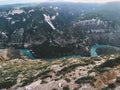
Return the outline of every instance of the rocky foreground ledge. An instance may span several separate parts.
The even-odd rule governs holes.
[[[120,55],[113,55],[109,56],[101,56],[94,58],[74,58],[62,59],[51,61],[40,60],[36,60],[24,59],[26,60],[20,59],[16,59],[7,61],[3,60],[5,58],[1,58],[0,65],[0,90],[120,90]]]

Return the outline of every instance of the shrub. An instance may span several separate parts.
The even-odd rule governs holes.
[[[51,79],[52,77],[52,75],[45,75],[40,78],[43,79],[50,77]]]
[[[120,63],[120,58],[119,57],[115,59],[107,60],[106,62],[99,66],[99,68],[109,67],[112,68],[115,66],[119,65]]]
[[[68,78],[65,78],[65,79],[68,83],[72,81]]]
[[[51,90],[59,90],[55,88],[54,88]]]
[[[120,77],[117,77],[116,82],[116,83],[120,83]]]
[[[104,88],[101,89],[103,90],[109,90],[109,88],[108,87],[104,87]]]
[[[91,83],[96,80],[94,79],[96,78],[89,76],[85,77],[83,77],[76,80],[75,83],[79,84],[86,83]]]
[[[67,86],[69,85],[65,86],[64,85],[63,90],[70,90],[69,86]]]
[[[108,88],[113,89],[117,86],[116,85],[112,83],[110,84],[108,84]]]
[[[58,76],[62,74],[63,75],[64,75],[69,72],[73,71],[76,67],[81,66],[81,64],[74,64],[67,67],[64,67],[62,70],[57,72],[57,74]]]
[[[108,60],[102,64],[97,67],[95,67],[96,70],[103,73],[103,72],[111,70],[109,69],[119,65],[120,63],[120,57],[119,57],[114,59]]]
[[[10,80],[6,80],[0,81],[0,90],[4,88],[9,88],[15,84],[16,84],[16,79],[8,79]]]

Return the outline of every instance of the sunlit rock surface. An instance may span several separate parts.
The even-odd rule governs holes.
[[[42,60],[38,59],[34,60],[26,59],[14,59],[6,61],[0,61],[0,89],[3,90],[99,90],[106,89],[119,90],[120,78],[120,55],[110,55],[106,56],[101,56],[92,58],[88,57],[90,58],[68,58],[60,59],[49,61]]]

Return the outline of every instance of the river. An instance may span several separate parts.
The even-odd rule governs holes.
[[[108,45],[101,45],[95,44],[97,45],[93,45],[90,50],[90,53],[91,57],[95,57],[98,56],[97,52],[96,51],[97,49],[102,48],[108,48],[112,47],[117,48],[117,47],[112,46]],[[36,59],[29,50],[25,49],[21,49],[19,50],[31,59]],[[81,57],[81,55],[72,55],[70,56],[66,56],[55,58],[48,58],[45,60],[52,60],[60,58],[64,58],[77,57]],[[118,49],[119,49],[120,48],[118,48]]]
[[[96,51],[97,49],[102,48],[108,48],[112,46],[108,45],[101,45],[95,44],[97,45],[93,45],[90,50],[90,54],[92,58],[93,57],[99,56],[98,55]]]
[[[31,59],[36,59],[29,50],[25,49],[20,49],[20,51]]]

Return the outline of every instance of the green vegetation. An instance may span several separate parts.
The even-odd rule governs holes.
[[[93,71],[99,71],[97,72],[103,73],[108,71],[112,69],[108,67],[101,68],[95,67],[95,70]]]
[[[110,68],[112,68],[119,65],[120,63],[120,57],[114,59],[108,60],[102,64],[97,67],[95,67],[95,71],[96,70],[100,72],[104,72],[110,70]]]
[[[120,64],[120,57],[119,57],[115,59],[107,60],[106,62],[99,66],[99,67],[104,68],[104,67],[108,67],[112,68]]]
[[[74,69],[80,66],[85,66],[89,64],[93,64],[95,63],[91,60],[85,60],[84,63],[79,62],[81,63],[72,64],[68,66],[63,68],[62,70],[57,72],[58,77],[60,75],[64,75],[70,72],[76,70]]]
[[[48,77],[52,77],[52,76],[47,74],[50,72],[51,72],[51,70],[47,70],[45,71],[44,71],[35,76],[33,75],[29,76],[24,80],[20,83],[22,83],[22,86],[24,86],[28,84],[29,84],[35,80],[37,80],[39,78],[44,79]]]
[[[86,83],[91,83],[96,80],[94,79],[96,78],[89,76],[85,77],[83,77],[76,80],[75,83],[79,84]]]
[[[120,57],[118,57],[114,59],[109,60],[110,57],[105,57],[105,63],[102,64],[97,67],[93,68],[91,67],[87,68],[86,64],[87,65],[95,64],[93,60],[95,59],[93,58],[87,58],[81,59],[79,58],[63,59],[52,61],[48,61],[32,60],[22,60],[16,59],[18,60],[4,61],[0,62],[0,89],[4,89],[5,88],[9,89],[14,88],[23,87],[39,80],[42,81],[40,84],[49,84],[51,80],[52,81],[59,82],[59,80],[65,80],[68,86],[64,86],[63,89],[64,90],[68,90],[70,89],[69,84],[70,86],[71,82],[74,82],[75,86],[77,84],[88,84],[88,83],[93,86],[95,86],[94,82],[95,83],[98,80],[96,76],[95,77],[91,76],[95,73],[91,74],[88,73],[95,72],[99,79],[99,76],[101,80],[105,79],[105,81],[110,80],[114,77],[116,77],[116,74],[113,72],[108,73],[105,71],[109,71],[112,68],[117,67],[115,66],[120,65]],[[116,87],[120,82],[120,78],[118,77],[117,76],[115,84],[113,83],[111,84],[107,83],[108,87],[107,88],[109,89],[102,89],[105,90],[112,89]],[[79,68],[76,70],[83,70],[80,68],[86,66],[86,69],[83,71],[84,74],[84,72],[88,74],[88,76],[85,76],[81,74],[82,73],[78,71],[77,73],[75,70],[78,66]],[[100,76],[103,69],[103,72],[106,72],[105,75]],[[81,78],[76,77],[77,75],[81,75]],[[57,70],[55,66],[62,66],[58,68]],[[95,58],[96,61],[99,59]],[[76,87],[76,89],[78,88],[80,87]],[[87,69],[90,69],[88,70],[90,71],[86,70]],[[68,77],[71,76],[72,74],[72,77]],[[112,62],[112,67],[111,65]],[[62,65],[65,64],[64,66]],[[55,88],[57,88],[56,86]],[[73,73],[70,73],[71,72]],[[14,86],[16,87],[13,87]]]
[[[68,83],[72,81],[68,78],[65,78],[65,79]]]
[[[52,78],[52,75],[47,75],[47,74],[43,76],[42,75],[41,79],[44,79],[49,77]]]
[[[48,81],[42,80],[41,84],[46,84],[47,82]]]
[[[59,90],[55,88],[53,89],[51,90]]]
[[[107,85],[109,86],[101,89],[103,90],[114,90],[116,86],[115,84],[112,83]]]
[[[81,64],[74,64],[67,67],[64,67],[62,70],[57,72],[58,77],[60,75],[64,75],[69,72],[73,71],[76,67],[81,66]]]
[[[84,19],[90,19],[99,17],[100,19],[108,21],[112,21],[112,25],[114,26],[115,24],[119,24],[120,26],[120,16],[119,18],[120,14],[120,11],[119,13],[120,7],[119,3],[120,4],[119,2],[110,2],[112,3],[108,3],[102,6],[98,9],[95,10],[95,11],[88,13],[85,15],[83,15],[85,16],[81,18]]]
[[[39,78],[44,79],[48,77],[53,77],[47,73],[51,72],[51,70],[49,69],[45,69],[49,66],[48,65],[47,63],[42,64],[41,61],[21,61],[17,60],[19,61],[10,61],[0,62],[0,66],[3,68],[0,68],[0,89],[5,88],[9,88],[16,84],[17,84],[17,80],[18,78],[22,78],[20,82],[20,85],[18,86],[24,86],[29,84],[33,82],[34,81],[38,80]]]
[[[117,77],[116,82],[116,83],[120,83],[120,77]]]
[[[117,86],[113,83],[109,84],[108,83],[108,88],[112,89],[112,90]]]
[[[16,80],[17,79],[13,78],[8,79],[10,78],[6,79],[0,79],[0,89],[5,88],[9,88],[15,84],[16,84]]]
[[[65,79],[68,83],[72,81],[68,78],[65,78]]]
[[[101,89],[103,90],[111,90],[107,87],[103,88]]]
[[[64,85],[63,90],[70,90],[69,86],[67,86],[69,85],[65,86]]]

